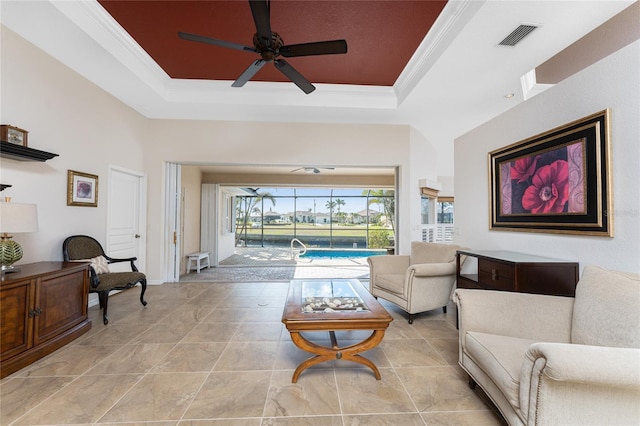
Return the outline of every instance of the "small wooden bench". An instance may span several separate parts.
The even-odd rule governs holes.
[[[185,272],[188,273],[194,268],[199,274],[201,269],[207,268],[211,267],[210,266],[209,252],[195,252],[187,255],[188,259],[187,267]]]

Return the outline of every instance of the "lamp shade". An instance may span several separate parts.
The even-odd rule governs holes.
[[[38,228],[37,205],[35,204],[4,202],[0,202],[0,232],[10,234],[30,232],[37,232]]]

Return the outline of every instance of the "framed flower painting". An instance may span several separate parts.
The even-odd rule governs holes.
[[[490,230],[499,230],[562,233],[605,236],[613,237],[610,143],[609,128],[609,109],[592,115],[489,153],[490,187]]]

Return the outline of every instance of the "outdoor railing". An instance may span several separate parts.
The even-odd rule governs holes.
[[[302,243],[299,239],[295,238],[294,237],[291,241],[290,245],[291,249],[291,260],[295,260],[295,258],[306,253],[307,249],[307,248],[304,243]],[[302,247],[297,249],[294,247],[295,243],[300,244],[298,245]]]

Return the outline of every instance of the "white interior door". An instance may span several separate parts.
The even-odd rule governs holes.
[[[146,225],[145,217],[146,207],[146,178],[144,174],[109,165],[108,190],[108,227],[106,251],[109,256],[116,258],[124,258],[137,257],[136,265],[140,271],[145,271],[145,236],[143,231]],[[130,265],[123,262],[110,265],[110,271],[130,271]]]
[[[165,218],[166,222],[165,231],[165,255],[164,259],[165,271],[165,282],[178,282],[180,277],[180,250],[182,237],[180,232],[181,216],[180,206],[181,192],[181,164],[167,162],[165,170],[166,197],[165,200]]]

